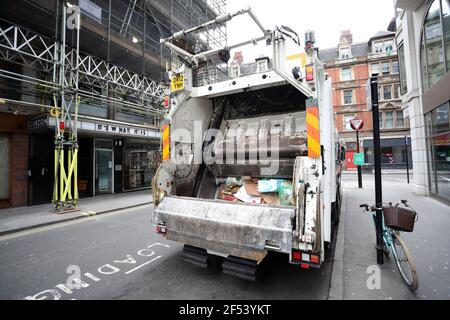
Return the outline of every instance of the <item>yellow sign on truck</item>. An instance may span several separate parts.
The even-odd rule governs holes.
[[[171,81],[171,90],[172,92],[176,92],[184,90],[185,86],[184,85],[184,77],[183,75],[179,75],[174,77],[173,77]]]

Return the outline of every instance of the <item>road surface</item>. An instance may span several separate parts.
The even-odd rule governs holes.
[[[6,236],[0,238],[0,280],[1,284],[0,299],[211,299],[327,299],[332,265],[329,258],[320,270],[304,270],[288,263],[288,256],[280,254],[270,254],[260,266],[260,277],[256,283],[245,281],[222,273],[219,260],[209,269],[205,270],[181,261],[182,245],[164,240],[162,236],[156,234],[150,223],[152,205],[117,212]],[[78,289],[70,289],[67,283],[76,284]]]

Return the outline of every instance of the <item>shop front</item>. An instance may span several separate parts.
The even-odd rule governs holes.
[[[408,162],[410,170],[412,167],[411,137],[399,137],[397,138],[381,138],[380,142],[381,150],[381,160],[382,168],[387,169],[406,169]],[[363,143],[364,150],[365,156],[365,163],[369,166],[373,166],[374,160],[374,154],[373,139],[366,139]]]
[[[435,109],[425,115],[426,123],[427,142],[428,152],[429,173],[430,192],[443,198],[450,201],[450,142],[449,101]]]
[[[119,193],[150,188],[152,179],[156,171],[156,167],[160,158],[160,152],[159,131],[138,129],[121,126],[120,130],[113,126],[106,124],[97,124],[97,134],[92,138],[94,142],[92,158],[93,181],[94,186],[92,195],[109,194]]]
[[[112,194],[150,188],[152,179],[155,173],[160,156],[159,130],[155,127],[147,127],[120,122],[96,119],[81,119],[78,123],[79,156],[78,163],[78,189],[80,198],[90,197],[105,194]],[[29,119],[30,142],[29,197],[28,205],[32,205],[51,202],[52,196],[54,164],[53,142],[55,119],[46,115],[40,115]],[[0,158],[6,157],[6,147],[0,147]],[[0,136],[0,142],[4,142],[3,136]],[[2,165],[0,170],[4,170]]]
[[[137,141],[130,141],[125,143],[123,154],[124,163],[123,180],[124,182],[123,191],[127,191],[139,189],[148,188],[151,186],[151,181],[156,172],[157,166],[160,160],[159,144],[147,144],[137,143]]]

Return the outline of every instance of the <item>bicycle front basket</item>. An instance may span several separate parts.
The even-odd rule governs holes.
[[[384,218],[386,226],[392,229],[405,232],[413,232],[414,228],[414,225],[417,220],[417,212],[413,210],[408,208],[392,207],[384,207],[383,210]]]

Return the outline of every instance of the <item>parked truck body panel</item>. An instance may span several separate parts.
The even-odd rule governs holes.
[[[195,85],[195,63],[210,53],[195,55],[187,53],[165,40],[161,42],[192,63],[194,67],[185,64],[172,74],[171,108],[167,120],[170,125],[170,138],[164,141],[170,145],[170,158],[161,164],[152,183],[155,207],[152,220],[158,231],[168,239],[206,250],[210,253],[227,257],[237,257],[261,263],[269,250],[289,254],[289,262],[318,268],[325,257],[325,243],[331,242],[332,214],[339,192],[338,156],[331,97],[331,80],[326,74],[313,47],[308,47],[304,53],[297,38],[281,27],[271,31],[265,30],[262,38],[273,48],[272,69],[202,85]],[[244,177],[244,190],[262,180],[274,179],[287,182],[291,195],[283,206],[275,194],[267,200],[267,194],[259,194],[266,204],[225,200],[224,190],[229,177]]]

